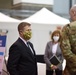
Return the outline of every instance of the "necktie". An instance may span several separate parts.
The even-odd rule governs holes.
[[[31,51],[33,53],[34,55],[34,53],[29,43],[30,42],[27,42],[27,46]]]

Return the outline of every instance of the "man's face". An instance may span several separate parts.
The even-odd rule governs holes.
[[[71,11],[70,9],[70,17],[72,21],[76,21],[76,12],[73,8]]]
[[[23,32],[28,31],[26,32],[31,31],[31,26],[27,26],[29,25],[25,26]]]
[[[28,40],[31,38],[31,26],[25,26],[22,33],[23,35],[23,39]]]

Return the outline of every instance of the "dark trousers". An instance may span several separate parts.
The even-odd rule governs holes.
[[[46,70],[46,75],[53,75],[54,71],[52,70]],[[62,75],[62,70],[55,70],[55,74],[58,75]]]

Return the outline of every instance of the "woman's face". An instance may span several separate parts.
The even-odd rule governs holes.
[[[58,42],[58,41],[60,37],[58,36],[61,36],[57,33],[55,34],[54,34],[53,38],[54,42]]]

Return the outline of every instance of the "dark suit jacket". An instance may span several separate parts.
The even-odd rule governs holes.
[[[34,53],[33,55],[31,51],[28,47],[27,47],[23,41],[19,38],[10,48],[9,51],[9,56],[7,64],[7,69],[10,74],[11,75],[37,75],[37,65],[35,52],[33,46],[33,44],[29,42],[30,45]]]

